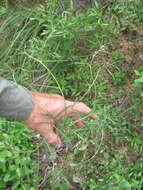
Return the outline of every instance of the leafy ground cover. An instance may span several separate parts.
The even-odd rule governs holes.
[[[62,137],[64,144],[62,151],[56,151],[42,139],[24,126],[19,122],[9,122],[1,118],[0,127],[0,189],[5,189],[22,190],[26,189],[33,190],[64,190],[72,189],[93,190],[143,190],[143,133],[142,129],[143,125],[143,35],[143,3],[141,0],[131,1],[119,1],[115,0],[103,1],[66,1],[62,0],[34,1],[29,2],[24,0],[19,2],[5,1],[1,2],[0,11],[0,48],[1,52],[0,59],[0,75],[6,78],[17,82],[31,90],[49,93],[57,93],[65,96],[67,99],[86,102],[99,117],[99,121],[91,121],[84,115],[81,117],[85,124],[83,128],[76,128],[73,122],[68,118],[64,118],[62,123],[58,127],[58,131]]]

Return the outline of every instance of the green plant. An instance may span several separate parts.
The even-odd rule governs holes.
[[[23,189],[27,188],[30,189],[32,185],[34,190],[35,188],[36,190],[36,184],[39,177],[36,171],[37,171],[36,164],[36,160],[34,160],[34,155],[35,151],[37,148],[32,142],[32,136],[30,136],[30,130],[24,127],[23,124],[19,123],[11,123],[1,119],[0,124],[0,134],[1,132],[0,139],[1,143],[0,144],[0,189],[7,189],[10,185],[11,189],[19,189],[19,188]],[[25,176],[27,180],[25,182]],[[33,176],[32,178],[30,177]]]
[[[143,182],[142,173],[143,169],[142,154],[143,149],[142,142],[142,128],[143,124],[142,115],[142,67],[135,70],[136,78],[134,82],[130,79],[133,84],[132,91],[127,93],[123,87],[126,87],[125,78],[127,73],[125,71],[125,64],[118,38],[123,35],[123,31],[129,27],[137,30],[141,30],[138,26],[142,27],[142,1],[119,1],[115,0],[104,2],[106,3],[102,6],[94,0],[93,6],[83,10],[74,11],[74,1],[50,0],[44,4],[44,2],[32,7],[23,0],[12,7],[2,4],[0,8],[0,43],[1,52],[0,59],[0,75],[8,79],[13,80],[31,90],[49,93],[58,93],[73,101],[83,101],[92,108],[99,117],[99,121],[92,121],[87,119],[87,115],[80,115],[84,123],[84,128],[76,128],[74,122],[69,118],[65,118],[57,125],[55,129],[60,135],[66,144],[66,148],[63,148],[63,151],[57,150],[56,154],[53,148],[33,134],[21,123],[11,122],[1,119],[0,126],[0,189],[6,189],[10,188],[15,190],[24,189],[33,190],[54,189],[98,189],[102,190],[111,189],[125,190],[136,189],[141,190]],[[131,43],[136,47],[133,40]]]
[[[143,71],[139,71],[135,70],[135,73],[138,78],[134,80],[134,85],[133,83],[134,87],[139,88],[141,88],[143,83]],[[141,94],[139,95],[143,96],[142,91],[141,89]]]

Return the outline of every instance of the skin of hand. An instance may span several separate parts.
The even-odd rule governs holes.
[[[72,115],[74,120],[75,120],[76,125],[80,127],[84,125],[80,119],[79,113],[83,113],[87,114],[91,113],[91,110],[88,106],[81,102],[73,102],[65,100],[62,96],[54,94],[47,94],[31,92],[33,97],[34,105],[33,111],[30,115],[24,122],[28,127],[36,131],[42,136],[45,138],[48,143],[54,145],[56,149],[58,145],[59,149],[60,148],[62,144],[60,137],[55,133],[54,126],[56,120],[56,123],[61,121],[62,117],[65,115],[71,116]],[[95,114],[90,114],[90,118],[94,120],[98,119],[98,116]]]

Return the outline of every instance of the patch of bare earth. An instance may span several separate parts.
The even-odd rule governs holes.
[[[120,86],[124,91],[124,96],[126,96],[132,89],[132,85],[136,77],[134,73],[134,70],[141,68],[142,65],[143,67],[143,28],[141,27],[137,24],[135,29],[133,31],[129,28],[126,29],[126,31],[121,32],[118,34],[118,38],[116,40],[113,44],[106,48],[106,52],[104,51],[99,51],[97,55],[94,60],[95,64],[99,65],[99,67],[102,67],[102,71],[100,74],[100,78],[104,81],[108,81],[107,84],[107,88],[110,89],[107,96],[111,97],[116,94]],[[126,74],[125,77],[125,84],[121,85],[114,85],[111,78],[112,72],[114,72],[115,69],[116,71],[116,66],[113,62],[111,56],[112,52],[119,52],[121,56],[122,58],[123,56],[123,66]],[[118,105],[122,104],[122,100],[121,102],[116,105]]]
[[[132,31],[132,29],[128,27],[125,31],[119,33],[117,38],[116,40],[111,46],[107,47],[106,51],[100,51],[94,59],[95,63],[99,65],[99,67],[102,67],[102,72],[101,72],[99,77],[104,81],[106,81],[107,89],[108,89],[107,98],[108,99],[112,98],[117,93],[119,89],[122,89],[123,94],[117,98],[113,99],[112,102],[113,105],[118,108],[121,108],[124,114],[123,117],[127,117],[127,120],[131,121],[132,119],[131,115],[127,112],[134,106],[134,102],[133,99],[137,97],[138,96],[138,92],[133,91],[133,85],[134,81],[136,78],[134,71],[143,67],[143,29],[137,22],[136,25],[134,29]],[[126,156],[126,162],[129,163],[133,163],[137,161],[143,154],[143,153],[141,153],[137,154],[130,146],[126,141],[121,141],[123,142],[119,145],[114,144],[114,139],[111,133],[105,135],[105,139],[109,144],[109,146],[113,146],[116,147],[117,153],[118,154],[122,152],[125,152]],[[116,66],[112,62],[111,55],[113,51],[120,52],[120,54],[123,58],[123,64],[125,72],[125,83],[121,85],[114,85],[111,78],[112,73],[116,70]],[[140,126],[138,126],[138,118],[142,117],[143,115],[143,108],[141,107],[138,113],[138,115],[133,121],[135,124],[136,130],[140,137],[140,139],[143,139],[143,133]],[[140,100],[137,104],[141,104]]]

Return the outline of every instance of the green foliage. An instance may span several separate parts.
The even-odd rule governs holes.
[[[141,66],[140,71],[135,70],[135,73],[138,78],[134,80],[134,82],[133,86],[138,90],[139,90],[141,99],[143,96],[143,88],[142,90],[143,84],[143,73],[142,68]]]
[[[114,85],[120,85],[125,84],[125,79],[124,81],[125,75],[123,63],[123,58],[120,54],[120,52],[112,52],[112,60],[113,64],[116,68],[116,72],[115,70],[112,74],[112,76],[114,83]]]
[[[1,41],[0,46],[1,51],[0,60],[0,75],[8,79],[14,80],[32,90],[51,93],[58,93],[73,101],[84,101],[88,106],[92,107],[94,112],[101,118],[97,121],[89,120],[87,115],[80,115],[84,123],[84,128],[75,128],[75,123],[69,118],[65,118],[56,129],[60,135],[66,142],[68,151],[62,154],[58,149],[56,155],[52,148],[45,143],[37,144],[33,143],[33,138],[30,131],[20,123],[8,122],[2,119],[0,125],[0,189],[6,189],[10,188],[14,190],[29,189],[27,190],[48,189],[65,189],[116,190],[130,190],[132,189],[141,190],[143,182],[143,164],[142,154],[143,150],[142,141],[142,132],[143,120],[141,116],[142,110],[142,98],[143,94],[142,89],[143,77],[142,66],[138,69],[133,68],[135,71],[136,78],[133,83],[133,88],[130,93],[126,93],[123,87],[127,85],[125,78],[128,77],[125,67],[125,62],[123,56],[117,47],[109,49],[114,42],[115,46],[119,41],[118,37],[129,28],[136,28],[136,21],[142,27],[142,1],[118,1],[116,0],[108,1],[102,6],[94,0],[93,6],[86,9],[74,11],[74,1],[52,0],[48,0],[47,3],[42,2],[33,8],[24,0],[12,7],[8,6],[7,1],[0,6],[0,16],[1,20],[0,33],[0,37]],[[40,141],[36,135],[36,140]],[[35,154],[40,156],[35,158]],[[128,74],[132,76],[132,72]]]
[[[125,84],[124,76],[125,78],[125,73],[121,71],[117,71],[113,73],[113,78],[115,86],[116,85]]]
[[[29,190],[32,185],[35,190],[37,182],[37,179],[41,178],[39,177],[37,173],[34,173],[37,171],[36,160],[34,160],[34,155],[35,151],[37,148],[32,142],[32,137],[30,134],[30,130],[24,127],[23,124],[19,123],[11,123],[4,120],[1,120],[0,125],[0,176],[0,189],[5,189],[11,186],[11,189],[23,189],[28,188]],[[33,176],[32,178],[30,177]],[[26,177],[26,182],[25,180]]]
[[[140,77],[137,79],[135,79],[134,84],[135,82],[135,87],[141,87],[141,85],[143,82],[143,71],[141,72],[140,72],[136,70],[135,71],[136,76]]]

